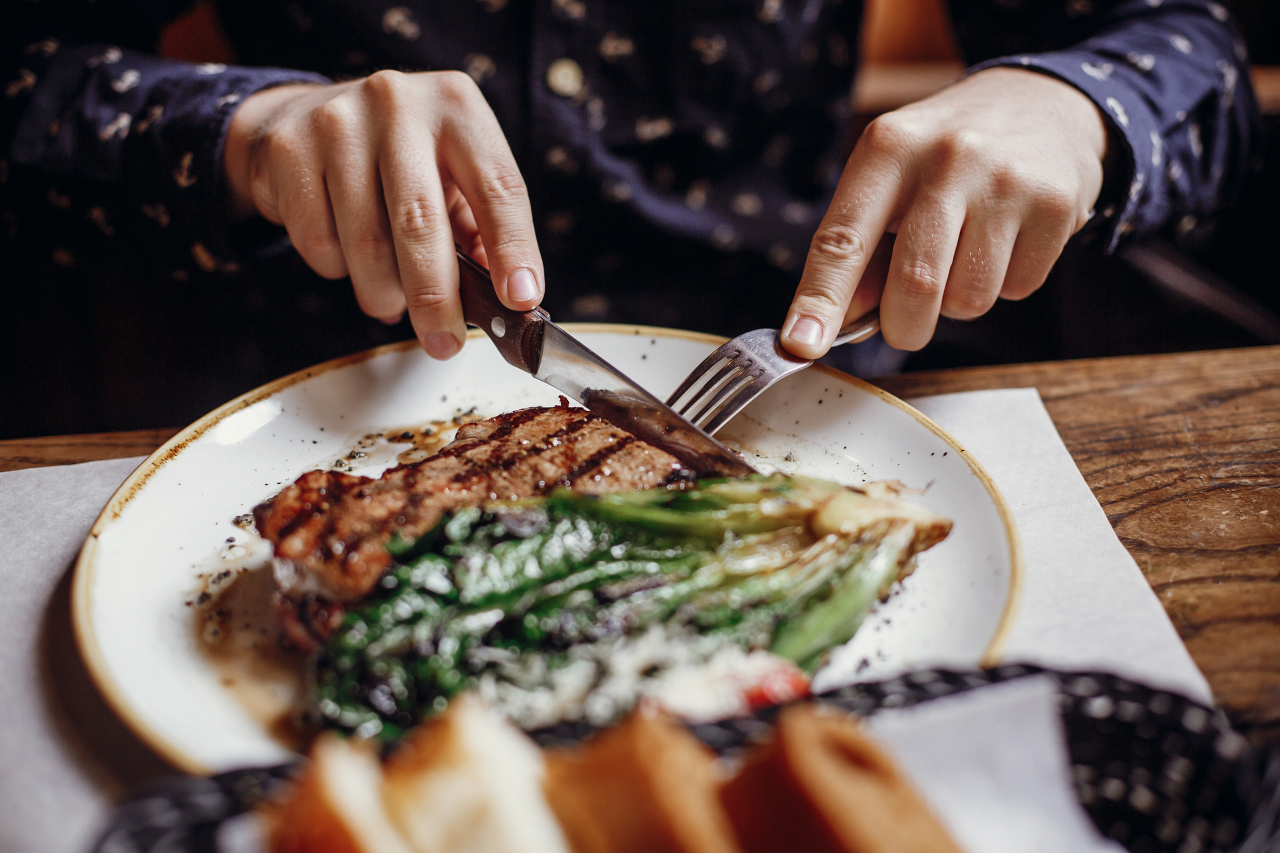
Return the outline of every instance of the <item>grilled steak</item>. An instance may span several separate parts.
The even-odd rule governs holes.
[[[484,502],[537,496],[563,485],[588,494],[643,489],[685,478],[686,471],[674,457],[643,442],[585,410],[564,406],[524,409],[460,427],[452,443],[424,462],[392,468],[376,479],[335,472],[311,471],[253,511],[259,533],[274,544],[277,585],[289,600],[280,611],[295,642],[305,639],[290,622],[294,617],[322,635],[331,632],[341,620],[341,603],[355,601],[370,591],[392,562],[385,545],[397,534],[411,540],[429,531],[447,511]]]

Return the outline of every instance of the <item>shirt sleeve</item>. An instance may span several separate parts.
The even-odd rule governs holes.
[[[1127,236],[1146,236],[1170,222],[1183,234],[1233,200],[1256,165],[1256,153],[1261,151],[1260,118],[1249,78],[1246,49],[1224,6],[1207,0],[1129,0],[1097,16],[1093,35],[1065,49],[1005,56],[975,65],[969,73],[996,66],[1020,67],[1051,75],[1079,89],[1095,103],[1109,125],[1115,167],[1109,172],[1091,228],[1110,252]]]
[[[83,267],[122,258],[182,280],[197,270],[207,273],[234,271],[251,253],[228,236],[222,155],[227,129],[237,104],[258,90],[284,83],[329,81],[319,75],[273,68],[248,68],[170,61],[153,55],[164,16],[129,13],[166,4],[99,3],[21,3],[6,11],[4,73],[0,98],[0,199],[7,236],[23,254],[44,253],[58,265]],[[68,27],[84,5],[81,27]]]

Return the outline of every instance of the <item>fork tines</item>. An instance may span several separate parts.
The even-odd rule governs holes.
[[[757,329],[730,340],[711,353],[685,380],[667,401],[668,405],[708,434],[713,434],[760,394],[780,380],[809,366],[812,362],[794,355],[782,348],[779,329]],[[876,309],[841,328],[833,344],[854,343],[867,339],[880,329],[879,310]]]
[[[735,395],[748,388],[764,372],[749,355],[737,347],[726,352],[715,351],[699,365],[673,394],[668,403],[691,422],[710,433],[707,425],[715,415],[722,411]]]

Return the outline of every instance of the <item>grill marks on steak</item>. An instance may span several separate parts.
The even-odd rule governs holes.
[[[342,603],[357,600],[370,590],[392,563],[385,544],[398,533],[411,540],[429,531],[447,511],[492,500],[510,500],[541,495],[560,485],[593,494],[649,488],[680,478],[685,472],[678,460],[582,409],[561,406],[520,410],[460,427],[453,442],[425,461],[390,469],[377,479],[323,471],[311,471],[253,511],[259,533],[275,545],[277,583],[283,594],[299,603],[317,597]]]

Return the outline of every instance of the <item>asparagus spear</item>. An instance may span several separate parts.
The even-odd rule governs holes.
[[[391,738],[444,705],[458,692],[497,680],[526,690],[551,689],[590,662],[599,669],[622,640],[657,629],[708,656],[726,645],[769,650],[813,673],[830,649],[851,637],[876,601],[910,565],[915,553],[942,537],[948,524],[887,494],[874,495],[803,477],[758,476],[739,480],[708,480],[682,491],[657,490],[592,497],[559,489],[546,498],[457,510],[417,542],[396,541],[390,546],[398,561],[373,594],[348,612],[343,626],[323,651],[316,666],[319,716],[330,725]]]

